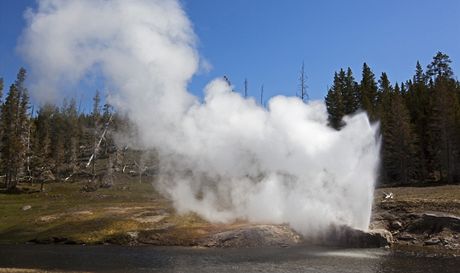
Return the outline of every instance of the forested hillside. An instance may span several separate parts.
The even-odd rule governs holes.
[[[340,130],[346,123],[343,117],[363,110],[367,112],[373,122],[379,121],[382,139],[380,182],[384,184],[407,184],[429,182],[458,183],[460,174],[460,83],[455,77],[450,65],[451,61],[446,54],[438,52],[424,71],[421,64],[417,62],[414,76],[405,82],[392,84],[387,74],[382,72],[378,80],[367,64],[363,63],[362,77],[359,83],[355,79],[350,68],[335,73],[333,83],[325,99],[329,115],[330,126]]]

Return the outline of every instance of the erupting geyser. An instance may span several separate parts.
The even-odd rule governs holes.
[[[30,65],[34,92],[38,92],[39,99],[59,96],[58,91],[78,82],[92,73],[98,73],[113,92],[111,102],[120,111],[126,112],[139,129],[139,138],[135,142],[143,148],[156,148],[161,157],[160,178],[155,185],[173,200],[179,212],[193,211],[212,221],[230,221],[243,218],[253,222],[286,223],[303,234],[313,234],[332,224],[343,224],[362,229],[368,228],[379,154],[379,141],[376,137],[376,126],[371,125],[364,113],[345,118],[347,125],[340,132],[327,127],[327,114],[323,102],[311,102],[306,104],[294,97],[277,96],[270,100],[267,109],[261,107],[252,99],[246,99],[232,91],[225,81],[216,79],[206,87],[203,103],[186,91],[187,83],[199,68],[200,58],[195,47],[195,37],[191,24],[177,0],[133,0],[129,1],[81,0],[70,1],[44,0],[38,2],[38,8],[27,12],[28,27],[24,31],[19,48]]]

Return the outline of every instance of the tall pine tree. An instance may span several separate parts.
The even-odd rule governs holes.
[[[431,78],[429,86],[432,104],[432,115],[429,121],[429,130],[433,141],[432,154],[434,156],[435,164],[439,172],[439,178],[449,183],[453,182],[457,172],[457,167],[456,160],[458,157],[459,148],[457,144],[456,137],[457,137],[455,128],[459,115],[459,105],[458,96],[455,91],[456,89],[456,82],[453,78],[453,72],[450,66],[451,61],[447,55],[439,52],[433,57],[432,61],[427,68],[427,76]]]
[[[326,97],[325,96],[325,101],[328,113],[329,125],[337,130],[344,126],[342,119],[344,115],[344,107],[342,97],[342,89],[343,85],[341,80],[337,71],[334,76],[334,84],[329,90]]]
[[[377,85],[375,80],[375,76],[368,65],[365,63],[363,63],[362,78],[361,82],[359,86],[360,96],[360,102],[362,109],[366,111],[372,121],[377,120],[376,110],[377,96]]]
[[[55,107],[50,104],[46,104],[39,108],[36,118],[34,120],[34,133],[32,149],[33,149],[33,156],[31,161],[32,177],[39,182],[45,181],[44,174],[51,171],[52,167],[52,155],[51,150],[54,145],[51,141],[51,137],[52,117],[55,112]]]
[[[18,73],[16,81],[11,87],[1,110],[2,138],[0,149],[2,160],[2,171],[5,175],[5,182],[7,189],[11,190],[15,188],[18,182],[20,176],[24,175],[24,167],[26,163],[29,122],[28,111],[29,107],[28,92],[25,86],[26,70],[22,67]]]
[[[343,102],[344,110],[344,114],[347,115],[355,113],[359,108],[360,100],[358,85],[354,78],[352,71],[350,67],[348,67],[347,70],[346,75],[344,74],[342,93]]]

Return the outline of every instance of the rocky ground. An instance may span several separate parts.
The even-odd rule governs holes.
[[[428,187],[412,187],[384,188],[376,190],[375,197],[372,220],[370,229],[385,229],[391,232],[393,238],[392,247],[396,249],[419,251],[427,251],[440,252],[448,254],[460,255],[460,186],[456,185],[446,185],[448,186]],[[390,194],[392,194],[392,198],[384,198]]]
[[[87,182],[59,183],[46,184],[44,192],[38,192],[39,185],[22,185],[22,192],[15,194],[0,193],[0,244],[25,243],[47,243],[70,244],[172,245],[210,247],[246,247],[275,246],[284,247],[301,244],[322,244],[352,247],[378,247],[391,246],[398,249],[404,249],[441,251],[456,255],[460,254],[460,186],[448,186],[417,188],[399,188],[377,189],[375,196],[374,212],[370,232],[365,232],[343,227],[335,227],[325,232],[323,236],[312,239],[304,238],[285,225],[250,224],[245,222],[238,222],[230,224],[210,224],[194,214],[177,215],[169,201],[158,194],[149,182],[141,182],[136,178],[125,176],[116,178],[111,187],[99,187],[88,191]],[[393,193],[393,198],[384,199],[384,193]]]

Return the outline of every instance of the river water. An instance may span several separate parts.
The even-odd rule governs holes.
[[[281,248],[225,249],[211,249],[140,246],[133,247],[119,246],[78,246],[56,245],[24,245],[10,246],[0,245],[0,268],[18,269],[14,272],[20,272],[25,269],[36,269],[40,272],[134,272],[185,272],[190,273],[201,272],[316,272],[320,273],[333,272],[380,272],[424,272],[460,272],[460,258],[446,257],[433,257],[416,255],[382,249],[348,249],[303,247]]]

